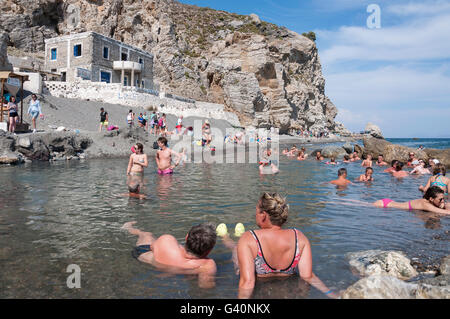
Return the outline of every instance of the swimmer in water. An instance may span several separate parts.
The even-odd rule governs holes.
[[[372,167],[372,155],[368,154],[365,160],[363,160],[361,166],[366,167]]]
[[[130,176],[143,176],[145,167],[148,167],[148,160],[147,155],[143,153],[143,145],[140,143],[136,143],[136,144],[132,149],[133,151],[133,148],[136,152],[130,155],[129,163],[127,169],[127,175]]]
[[[407,210],[411,211],[414,210],[421,210],[441,214],[450,215],[450,206],[445,203],[444,196],[444,191],[437,186],[433,186],[429,188],[421,199],[411,200],[407,202],[399,203],[387,198],[374,202],[373,205],[380,208],[395,208]]]
[[[373,168],[369,167],[367,167],[365,171],[365,174],[360,175],[360,176],[357,181],[364,182],[374,181],[373,176]]]
[[[384,170],[384,172],[389,173],[391,173],[395,171],[396,170],[396,166],[398,162],[398,160],[392,160],[391,163],[391,167],[388,168]]]
[[[317,151],[316,154],[316,160],[319,161],[325,160],[323,159],[325,158],[321,155],[321,151]]]
[[[155,158],[158,169],[158,174],[162,175],[166,175],[173,174],[173,170],[179,163],[183,155],[174,151],[167,147],[167,139],[164,137],[159,137],[157,141],[160,150],[158,150]],[[176,156],[177,158],[175,165],[171,164],[172,159],[172,155]]]
[[[427,183],[425,187],[421,185],[419,188],[420,191],[425,192],[431,187],[434,186],[438,187],[442,189],[447,196],[450,188],[450,179],[445,176],[446,174],[446,169],[444,165],[440,163],[439,163],[434,166],[433,171],[433,176],[429,178]]]
[[[385,162],[383,156],[384,155],[379,155],[378,158],[377,162],[376,160],[376,165],[379,166],[386,166],[389,164]]]
[[[155,240],[152,233],[142,231],[132,226],[137,222],[127,222],[121,228],[127,230],[130,234],[138,236],[136,246],[133,251],[133,256],[140,261],[146,263],[151,264],[159,270],[175,274],[198,275],[198,284],[200,288],[213,288],[215,285],[216,264],[213,259],[208,258],[208,255],[215,246],[217,237],[214,225],[209,223],[205,223],[192,227],[185,238],[185,246],[180,245],[175,237],[166,233]]]
[[[306,158],[305,154],[303,150],[302,150],[298,152],[297,156],[297,160],[302,161],[306,159]]]
[[[146,195],[142,194],[140,194],[140,183],[138,182],[130,182],[130,184],[128,186],[129,193],[128,194],[124,194],[132,198],[145,199],[146,199]]]
[[[288,155],[290,151],[289,150],[288,148],[285,148],[282,153],[284,155]]]
[[[344,155],[343,163],[350,163],[351,162],[350,157],[349,155]]]
[[[279,172],[279,170],[277,166],[273,163],[271,159],[272,155],[272,149],[268,148],[264,150],[259,163],[259,170],[260,174],[275,174]]]
[[[409,174],[405,171],[402,170],[404,165],[404,163],[399,161],[399,162],[396,163],[395,169],[396,170],[391,173],[394,177],[399,178],[403,178],[409,176]]]
[[[325,164],[330,165],[335,165],[339,164],[339,163],[335,161],[335,157],[332,156],[330,159],[330,161],[325,163]]]
[[[357,151],[353,152],[353,161],[356,161],[361,160],[359,157],[357,152],[355,152]]]
[[[414,168],[413,169],[409,174],[411,175],[414,174],[424,175],[427,174],[431,174],[431,172],[427,169],[429,168],[425,168],[425,164],[424,160],[419,160],[417,161],[413,161],[412,164]]]
[[[345,187],[349,185],[350,184],[354,184],[349,180],[347,178],[347,170],[344,168],[340,168],[338,171],[338,179],[328,182],[339,187]]]

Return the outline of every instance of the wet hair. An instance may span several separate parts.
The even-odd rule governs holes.
[[[343,176],[341,175],[347,174],[347,172],[346,168],[340,168],[338,171],[338,176]]]
[[[398,161],[399,160],[392,160],[391,163],[391,167],[394,167]]]
[[[129,113],[132,113],[132,110],[130,108]]]
[[[140,187],[139,183],[131,183],[128,185],[128,189],[130,193],[138,193],[139,191],[139,185]]]
[[[385,157],[381,154],[379,154],[378,157],[381,157],[379,156],[383,157]]]
[[[137,148],[142,154],[143,152],[143,144],[139,143],[136,143]]]
[[[258,205],[260,209],[268,214],[272,224],[278,226],[282,226],[286,221],[288,217],[289,207],[290,206],[286,203],[286,199],[280,195],[276,193],[266,193],[268,192],[262,194],[259,200]]]
[[[104,108],[102,107],[101,106],[100,111],[104,111]]]
[[[166,147],[168,142],[167,139],[164,137],[159,137],[157,141],[163,143]]]
[[[373,168],[369,167],[367,167],[366,170],[366,172],[370,170],[373,172]]]
[[[335,157],[331,157],[330,160],[331,162],[335,162]]]
[[[433,175],[442,174],[444,177],[446,174],[446,169],[444,165],[440,163],[439,163],[435,165],[433,169]]]
[[[404,163],[399,161],[395,164],[395,170],[397,171],[401,171],[404,165]]]
[[[211,250],[212,250],[216,243],[217,236],[216,232],[215,227],[212,223],[202,223],[202,224],[194,226],[191,228],[188,234],[185,247],[188,252],[200,258],[206,257]]]
[[[344,155],[344,159],[347,160],[351,159],[350,158],[349,155]]]
[[[430,198],[434,199],[435,198],[440,194],[444,194],[444,190],[437,186],[432,186],[431,188],[430,186],[424,195],[423,198],[427,200],[431,199]]]

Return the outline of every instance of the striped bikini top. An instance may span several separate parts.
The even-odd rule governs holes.
[[[255,266],[255,272],[259,275],[274,273],[293,274],[298,274],[298,263],[300,259],[301,253],[300,249],[298,247],[298,239],[297,241],[298,233],[298,229],[293,228],[295,235],[295,248],[296,246],[295,254],[291,263],[288,267],[284,269],[278,270],[270,266],[265,259],[262,250],[259,240],[254,231],[250,230],[251,234],[252,234],[256,241],[258,246],[258,250],[257,255],[254,260]]]

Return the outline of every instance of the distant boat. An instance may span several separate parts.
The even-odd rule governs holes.
[[[419,140],[419,138],[412,138],[412,140]]]

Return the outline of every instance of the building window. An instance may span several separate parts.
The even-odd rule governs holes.
[[[142,86],[140,87],[145,88],[145,83],[143,79],[141,82]]]
[[[74,45],[74,56],[76,57],[80,57],[82,54],[82,49],[81,44],[76,44],[78,45]]]
[[[143,59],[141,58],[139,58],[139,63],[142,64],[143,64]]]
[[[51,51],[51,60],[57,60],[57,48],[52,48]]]
[[[124,86],[128,86],[128,78],[126,75],[124,78],[124,83],[123,84]]]
[[[121,61],[127,61],[128,59],[128,54],[124,52],[122,52],[121,55]]]
[[[110,72],[100,71],[100,82],[112,83],[111,82],[111,74]]]
[[[103,47],[103,58],[108,60],[109,58],[109,47]]]

